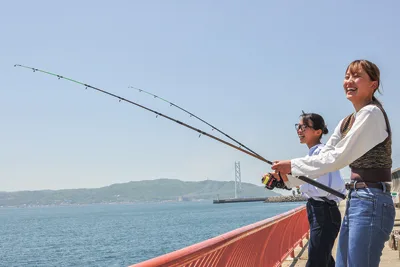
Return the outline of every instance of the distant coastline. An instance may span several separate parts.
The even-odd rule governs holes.
[[[220,198],[232,198],[235,194],[235,183],[232,181],[217,181],[209,180],[193,182],[162,178],[164,179],[136,181],[112,185],[100,188],[86,189],[39,190],[35,191],[0,192],[0,207],[15,207],[60,206],[102,204],[128,204],[152,202],[152,203],[175,202],[200,201],[205,201]],[[242,187],[239,195],[248,198],[256,197],[263,198],[279,196],[281,194],[266,189],[262,186],[241,182]]]

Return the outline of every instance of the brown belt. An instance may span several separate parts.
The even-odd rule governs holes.
[[[370,169],[363,168],[365,169],[359,168],[351,168],[351,180],[354,181],[363,181],[372,183],[383,182],[390,182],[392,178],[391,169],[389,168],[368,168]]]
[[[361,182],[357,182],[355,186],[356,189],[373,188],[378,188],[383,190],[383,187],[381,183],[377,183],[363,182],[359,181]],[[352,183],[346,183],[345,187],[346,187],[347,191],[348,190],[354,189],[354,182],[350,182]],[[386,188],[386,192],[391,192],[391,185],[388,183],[384,183]]]

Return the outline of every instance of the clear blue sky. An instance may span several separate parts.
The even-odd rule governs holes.
[[[0,22],[2,26],[0,71],[2,75],[0,91],[1,141],[0,166],[0,191],[97,187],[123,182],[161,178],[175,178],[188,181],[234,179],[234,161],[241,161],[242,181],[259,184],[261,175],[271,169],[269,165],[204,136],[199,138],[197,133],[138,108],[69,82],[19,68],[13,68],[13,64],[22,64],[61,74],[116,93],[210,132],[210,128],[165,103],[128,88],[134,86],[153,92],[185,108],[226,132],[270,160],[288,159],[305,155],[308,149],[299,143],[294,127],[302,110],[323,114],[331,133],[341,118],[354,111],[351,103],[346,100],[342,87],[345,68],[354,59],[364,58],[376,62],[382,73],[383,95],[378,97],[383,101],[392,123],[394,167],[400,167],[399,122],[399,89],[400,5],[397,1],[101,1],[70,1],[64,4],[52,1],[10,1],[2,4]],[[349,172],[346,168],[343,173],[346,177]]]

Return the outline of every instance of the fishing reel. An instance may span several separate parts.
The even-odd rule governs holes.
[[[283,181],[283,180],[280,176],[280,180],[279,180],[272,175],[271,173],[267,173],[262,177],[261,181],[265,186],[266,189],[272,190],[275,188],[290,190],[285,184]]]

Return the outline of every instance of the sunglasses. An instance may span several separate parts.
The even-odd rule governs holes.
[[[295,124],[295,127],[296,131],[301,130],[301,131],[305,131],[306,128],[312,128],[312,127],[305,124],[297,124],[299,123]]]

